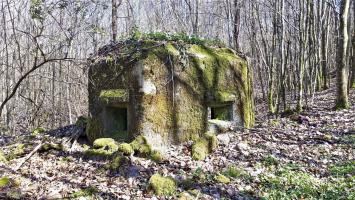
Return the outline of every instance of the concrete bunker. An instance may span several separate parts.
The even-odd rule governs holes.
[[[231,49],[194,44],[178,41],[130,40],[108,45],[99,50],[98,54],[90,59],[89,72],[89,111],[90,117],[87,129],[87,136],[92,141],[101,137],[110,137],[120,141],[130,141],[139,135],[144,135],[151,147],[162,151],[171,143],[177,143],[189,140],[195,140],[209,130],[209,120],[223,120],[235,125],[249,127],[253,125],[254,119],[252,88],[252,74],[245,58]]]

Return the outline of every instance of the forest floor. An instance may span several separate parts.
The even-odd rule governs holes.
[[[336,111],[332,109],[335,96],[334,88],[315,94],[315,105],[301,113],[277,118],[266,115],[265,105],[261,104],[256,105],[257,122],[254,128],[246,130],[227,133],[217,136],[220,140],[218,148],[203,161],[193,161],[190,156],[191,148],[191,141],[179,146],[174,146],[169,149],[164,161],[157,163],[147,159],[132,156],[130,164],[123,166],[117,171],[108,170],[104,166],[108,164],[111,159],[102,159],[88,156],[84,154],[85,145],[79,142],[75,151],[52,150],[37,152],[15,172],[14,169],[21,159],[34,149],[39,142],[45,140],[54,142],[61,139],[43,134],[24,134],[15,138],[9,137],[0,137],[0,145],[6,155],[14,155],[11,161],[0,163],[0,193],[0,198],[51,199],[65,198],[94,199],[246,199],[355,199],[355,162],[354,158],[355,128],[355,90],[351,91],[350,98],[352,107],[347,110]],[[156,197],[148,186],[148,180],[156,172],[171,176],[178,182],[178,191],[171,197]],[[224,175],[223,180],[218,179],[220,174]],[[25,144],[22,153],[20,144]],[[6,177],[9,182],[4,184]]]

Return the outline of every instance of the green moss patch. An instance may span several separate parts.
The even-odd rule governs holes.
[[[156,195],[170,196],[174,194],[175,193],[177,189],[177,185],[175,179],[174,179],[171,177],[164,177],[159,174],[154,174],[149,180],[149,187],[154,191]]]
[[[26,145],[24,144],[18,144],[15,148],[10,151],[10,152],[7,156],[7,160],[12,160],[17,158],[20,157],[25,154],[25,149]]]
[[[7,177],[4,177],[0,178],[0,188],[6,187],[10,185],[11,183],[11,179]]]
[[[33,135],[37,135],[45,132],[45,129],[41,127],[38,127],[34,129],[31,131],[32,136]]]
[[[208,140],[204,138],[199,138],[192,146],[192,158],[195,160],[204,160],[207,156],[209,153],[209,144]]]
[[[78,191],[72,194],[71,195],[72,198],[84,197],[93,196],[93,195],[98,193],[100,191],[95,187],[90,186],[90,187],[85,188],[81,189]]]
[[[98,149],[99,148],[106,148],[106,147],[114,151],[117,151],[118,150],[118,146],[115,140],[111,138],[98,138],[100,139],[96,139],[93,144],[93,147]]]
[[[120,145],[119,143],[118,150],[119,151],[125,154],[126,155],[130,155],[134,153],[134,150],[130,144],[126,143],[121,143]]]
[[[147,33],[139,31],[140,30],[135,30],[131,36],[130,37],[131,39],[136,40],[143,40],[147,41],[151,40],[156,41],[166,41],[182,43],[189,44],[208,45],[213,46],[225,46],[221,41],[217,40],[213,40],[201,38],[193,35],[187,35],[183,33],[174,34],[170,33],[162,32],[151,32]]]
[[[114,154],[114,153],[118,151],[118,145],[114,139],[110,138],[98,138],[100,139],[96,139],[93,144],[93,148],[85,151],[87,155],[96,156],[110,156]]]
[[[140,135],[136,137],[130,144],[135,152],[139,155],[141,156],[145,156],[146,157],[150,155],[151,151],[151,147],[148,143],[145,137],[141,135]]]
[[[213,152],[213,150],[217,148],[218,144],[218,140],[216,136],[212,133],[207,132],[203,137],[202,137],[196,140],[196,141],[192,146],[192,158],[195,160],[204,160],[207,156],[208,154]]]
[[[208,132],[206,133],[205,133],[204,137],[208,140],[209,146],[209,151],[211,152],[215,150],[218,146],[218,141],[217,137],[214,133]]]
[[[160,162],[164,160],[164,156],[158,150],[154,150],[152,149],[150,144],[149,144],[144,136],[140,135],[139,134],[130,144],[130,145],[136,155],[143,157],[148,158],[155,162]]]
[[[103,90],[101,91],[99,96],[101,100],[106,101],[104,102],[109,102],[110,99],[117,100],[123,102],[128,102],[129,95],[128,94],[127,90],[123,89],[114,89],[110,90]]]
[[[153,150],[150,155],[150,159],[154,161],[155,162],[160,162],[164,160],[164,158],[162,154],[161,153],[161,152],[154,150]]]
[[[63,150],[63,146],[64,145],[60,144],[46,143],[42,145],[40,150],[42,151],[46,151],[53,150],[61,151]]]
[[[218,173],[218,174],[214,176],[214,179],[215,181],[220,183],[227,184],[231,182],[231,180],[227,177],[222,174]]]
[[[114,170],[114,171],[119,170],[120,167],[125,164],[129,162],[129,159],[127,157],[118,155],[116,156],[112,159],[112,160],[106,167],[107,169]]]

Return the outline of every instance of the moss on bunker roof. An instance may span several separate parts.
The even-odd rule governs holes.
[[[162,47],[164,48],[164,53],[169,54],[173,56],[180,56],[181,50],[190,48],[194,45],[198,50],[203,50],[202,54],[208,52],[212,49],[217,53],[223,55],[227,60],[230,55],[234,55],[237,53],[232,50],[227,48],[226,49],[224,44],[221,41],[217,40],[206,39],[194,36],[190,36],[183,34],[172,34],[160,32],[147,33],[143,33],[136,31],[132,35],[125,39],[116,42],[112,42],[104,46],[99,49],[97,54],[88,59],[92,62],[96,63],[104,60],[106,63],[115,62],[133,61],[142,57],[146,53]],[[240,53],[238,56],[243,57]]]

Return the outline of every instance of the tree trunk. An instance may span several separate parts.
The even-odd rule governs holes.
[[[352,46],[352,71],[351,84],[351,88],[354,89],[355,89],[355,4],[353,1],[353,29]]]
[[[240,50],[239,39],[240,20],[240,9],[239,0],[234,0],[234,25],[233,36],[235,47],[235,48],[238,52]]]
[[[336,60],[338,69],[337,70],[337,91],[336,108],[339,109],[345,109],[349,107],[348,94],[348,71],[346,55],[347,55],[348,37],[348,33],[347,26],[350,1],[351,0],[342,0],[341,3],[339,16],[340,20],[339,34],[337,52],[337,56]]]
[[[117,4],[117,0],[112,0],[112,41],[114,41],[114,43],[117,39],[117,9],[118,5]]]

